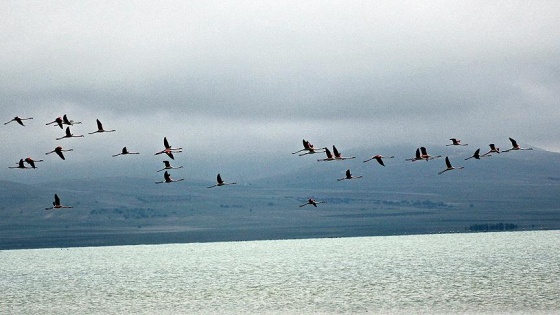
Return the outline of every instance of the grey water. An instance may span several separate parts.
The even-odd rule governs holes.
[[[560,231],[533,231],[529,232],[515,232],[317,239],[152,245],[50,249],[12,250],[0,251],[0,314],[106,314],[139,313],[151,314],[224,313],[230,314],[249,313],[279,314],[306,313],[395,313],[399,314],[422,313],[560,313]]]

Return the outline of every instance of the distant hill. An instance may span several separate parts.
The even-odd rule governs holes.
[[[254,167],[258,172],[245,177],[235,185],[207,189],[214,181],[191,180],[186,172],[173,172],[174,177],[186,177],[184,182],[155,185],[160,175],[151,178],[117,177],[58,180],[33,184],[0,181],[0,249],[212,241],[403,234],[479,231],[487,227],[507,227],[511,229],[560,229],[560,154],[538,149],[498,154],[482,159],[465,161],[478,147],[464,147],[428,146],[429,153],[443,157],[435,160],[410,162],[404,160],[413,156],[415,148],[401,147],[350,149],[339,148],[345,156],[356,156],[354,160],[325,162],[318,162],[324,155],[318,154],[301,157],[287,153],[280,161],[264,160]],[[55,192],[61,197],[63,204],[72,205],[73,209],[45,211],[52,201]],[[395,155],[394,159],[387,159],[385,168],[374,161],[362,162],[374,154]],[[444,156],[449,156],[453,165],[466,168],[436,175],[445,168]],[[316,208],[310,206],[298,207],[311,197],[325,201]],[[351,169],[354,175],[362,175],[361,179],[336,181],[343,177],[346,169]]]

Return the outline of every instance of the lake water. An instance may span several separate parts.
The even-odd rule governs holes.
[[[86,313],[109,314],[143,313],[156,314],[223,313],[263,313],[267,314],[322,313],[536,313],[560,313],[560,231],[457,234],[239,242],[22,250],[0,251],[0,314],[79,314]]]

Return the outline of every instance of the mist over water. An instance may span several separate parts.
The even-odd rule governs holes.
[[[556,231],[456,234],[239,242],[48,249],[0,251],[0,307],[2,313],[55,314],[100,313],[157,313],[162,314],[199,313],[458,313],[552,313],[560,311],[560,262],[560,233]]]

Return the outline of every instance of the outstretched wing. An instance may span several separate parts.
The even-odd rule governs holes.
[[[450,162],[448,157],[446,155],[445,161],[447,168],[451,168],[452,166]]]
[[[335,157],[339,157],[340,155],[340,154],[336,147],[333,145],[333,152]]]
[[[60,150],[55,150],[55,152],[61,159],[65,160],[65,158],[62,151]]]
[[[164,139],[164,147],[167,149],[171,148],[170,147],[170,146],[167,139],[166,138],[165,136]]]
[[[514,148],[518,146],[518,145],[515,139],[514,139],[510,137],[509,140],[511,141],[512,145]]]
[[[224,182],[222,179],[220,174],[218,174],[217,177],[217,181],[219,184],[223,184]]]

